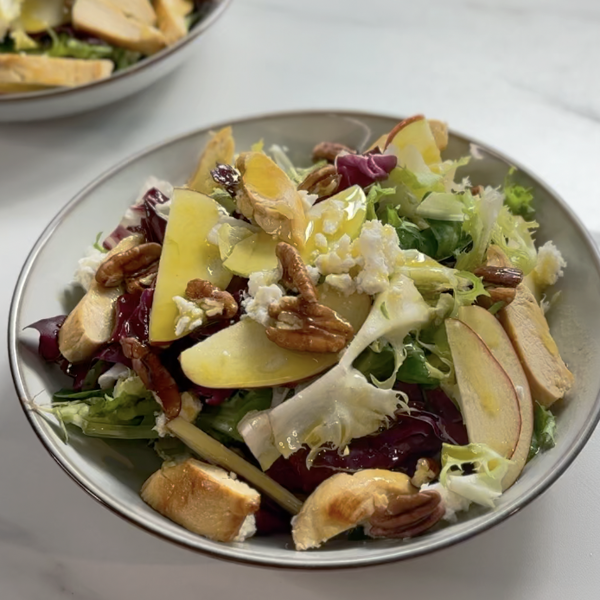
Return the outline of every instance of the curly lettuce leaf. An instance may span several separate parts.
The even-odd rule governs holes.
[[[446,489],[471,502],[494,508],[496,499],[502,494],[502,481],[509,468],[511,461],[503,457],[484,444],[471,443],[465,446],[458,446],[443,444],[441,457],[442,469],[440,473],[440,482]],[[464,469],[467,464],[474,469],[473,473],[466,475]]]
[[[456,222],[463,222],[465,217],[464,212],[464,205],[461,199],[462,194],[456,194],[445,192],[433,192],[426,196],[416,209],[416,214],[421,217],[429,219]]]
[[[536,266],[537,258],[537,251],[532,237],[531,232],[538,227],[538,223],[534,221],[526,221],[520,216],[514,216],[505,205],[499,212],[495,225],[492,231],[492,240],[494,244],[500,247],[510,260],[514,267],[521,269],[525,275],[529,274]]]
[[[366,190],[367,194],[366,198],[367,208],[366,220],[375,220],[379,218],[378,213],[380,206],[386,197],[390,197],[395,195],[396,191],[395,187],[383,187],[380,183],[376,182],[368,187]]]
[[[463,199],[465,206],[465,219],[463,223],[463,232],[470,236],[473,242],[472,250],[462,254],[458,257],[456,268],[461,270],[472,271],[484,262],[487,250],[492,238],[492,233],[503,204],[504,196],[497,190],[488,186],[478,195],[473,196],[469,191],[464,192]]]
[[[514,182],[513,177],[516,170],[513,166],[506,176],[504,181],[503,190],[505,197],[505,204],[512,214],[520,216],[527,220],[532,220],[535,216],[535,210],[532,204],[534,197],[532,192],[532,188],[527,188]]]

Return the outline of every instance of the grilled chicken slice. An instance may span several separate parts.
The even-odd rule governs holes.
[[[111,75],[113,68],[112,60],[88,60],[69,58],[59,58],[43,56],[12,54],[0,54],[0,93],[27,91],[49,87],[72,87],[85,84],[105,78]]]
[[[147,1],[137,0],[128,0],[122,3],[115,0],[76,0],[72,10],[73,23],[75,27],[106,40],[112,44],[148,55],[156,53],[167,45],[164,35],[150,23],[155,22],[155,13]],[[150,13],[146,14],[146,10],[139,9],[147,3],[154,16],[149,18]]]
[[[89,359],[100,347],[108,342],[112,334],[115,322],[115,308],[118,297],[125,291],[122,285],[111,288],[104,288],[93,278],[89,289],[85,295],[71,312],[60,329],[58,338],[60,352],[70,363],[78,363]],[[107,258],[131,248],[139,244],[142,238],[138,235],[132,235],[121,241],[111,252],[107,254]]]
[[[161,514],[191,531],[216,541],[226,542],[243,541],[255,533],[256,529],[254,514],[260,506],[260,494],[246,484],[231,477],[222,469],[194,459],[188,459],[180,464],[164,466],[152,475],[144,484],[141,491],[142,499]]]
[[[160,30],[164,35],[168,45],[172,45],[188,33],[187,19],[185,18],[193,11],[193,2],[190,0],[155,0],[155,8],[158,20],[158,25]]]

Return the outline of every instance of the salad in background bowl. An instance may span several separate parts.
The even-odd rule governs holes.
[[[51,391],[51,401],[27,401],[31,413],[54,424],[54,452],[63,427],[64,438],[118,440],[119,453],[134,457],[143,443],[155,450],[163,466],[144,475],[141,496],[149,506],[187,530],[197,546],[235,557],[237,546],[292,537],[296,552],[344,544],[368,555],[374,542],[404,554],[402,548],[429,547],[469,524],[502,515],[504,498],[519,488],[522,470],[543,462],[558,433],[554,411],[578,380],[564,362],[545,319],[567,302],[553,287],[568,268],[554,242],[534,243],[539,206],[535,193],[510,166],[485,184],[471,165],[488,159],[475,147],[470,155],[444,157],[449,135],[444,124],[417,115],[360,142],[339,136],[316,140],[311,154],[272,139],[272,123],[265,119],[263,137],[240,145],[236,125],[214,132],[186,181],[151,179],[109,235],[99,235],[79,264],[75,279],[86,294],[68,313],[32,323],[40,333],[39,353],[72,377],[70,385]],[[177,527],[155,516],[151,530]],[[377,560],[381,550],[375,547],[366,562]]]
[[[180,62],[168,58],[207,28],[227,5],[227,0],[129,0],[125,2],[110,0],[4,0],[0,5],[0,120],[15,120],[53,116],[75,112],[99,105],[134,92],[155,80],[169,69],[164,65],[152,73],[147,68],[165,59],[174,65]],[[29,108],[38,97],[48,100],[58,94],[64,99],[69,91],[91,89],[109,83],[121,88],[121,93],[102,91],[90,107],[81,100],[60,108],[46,103],[47,110],[40,113]],[[128,84],[118,85],[116,81],[140,71],[146,72],[130,79]],[[17,100],[28,99],[29,105],[16,109]],[[135,78],[139,81],[138,85],[131,83]]]

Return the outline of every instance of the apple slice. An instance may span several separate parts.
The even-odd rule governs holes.
[[[311,377],[336,364],[339,358],[339,353],[323,354],[290,351],[279,347],[267,338],[264,327],[251,319],[243,319],[242,321],[217,333],[182,353],[180,359],[183,371],[190,380],[199,385],[211,388],[247,388],[277,386]],[[370,298],[362,293],[346,296],[326,286],[319,290],[320,301],[333,309],[350,321],[357,332],[369,314],[371,304]]]
[[[188,187],[198,192],[206,194],[210,194],[217,186],[211,175],[211,170],[215,169],[217,163],[228,164],[233,163],[235,148],[235,144],[231,127],[225,127],[213,135],[207,144],[200,158],[195,171],[188,183]]]
[[[534,424],[533,403],[528,381],[522,366],[509,338],[499,321],[487,310],[478,306],[464,306],[459,309],[458,318],[480,336],[494,357],[498,361],[510,378],[517,391],[521,418],[521,429],[518,442],[514,453],[511,459],[513,463],[503,480],[503,489],[510,487],[518,478],[526,463],[530,448]]]
[[[226,288],[232,277],[231,273],[223,267],[218,246],[209,243],[206,238],[219,219],[219,204],[209,197],[191,190],[177,188],[174,193],[160,261],[150,320],[149,333],[150,343],[165,343],[177,339],[175,332],[175,324],[178,314],[177,306],[173,300],[173,296],[183,296],[188,282],[193,279],[199,278],[209,281],[222,289]]]
[[[521,427],[521,418],[517,393],[511,379],[492,354],[481,338],[467,325],[456,319],[446,319],[446,329],[455,369],[460,395],[461,410],[468,434],[470,443],[484,443],[503,456],[511,458],[518,444]]]
[[[385,147],[394,146],[400,153],[409,146],[414,146],[419,152],[427,165],[437,164],[441,162],[441,155],[435,138],[428,121],[421,115],[417,115],[401,122],[393,129],[388,136]]]
[[[255,272],[272,270],[278,267],[279,262],[276,255],[275,250],[279,240],[263,231],[257,233],[251,234],[235,245],[233,247],[223,265],[230,271],[235,274],[246,278]]]

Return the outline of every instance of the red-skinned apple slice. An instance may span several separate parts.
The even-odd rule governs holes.
[[[503,480],[503,489],[510,487],[520,475],[527,461],[530,447],[534,424],[533,402],[527,378],[522,366],[509,338],[499,321],[487,310],[478,306],[466,306],[459,309],[458,319],[469,326],[475,333],[479,335],[490,351],[507,373],[516,389],[521,388],[522,392],[517,394],[521,418],[521,429],[518,442],[514,453],[511,458],[513,462]]]
[[[470,443],[483,443],[504,457],[511,458],[518,444],[521,427],[521,418],[517,393],[511,379],[492,354],[481,338],[467,325],[457,319],[448,319],[445,324],[455,368],[460,395],[461,408]]]

